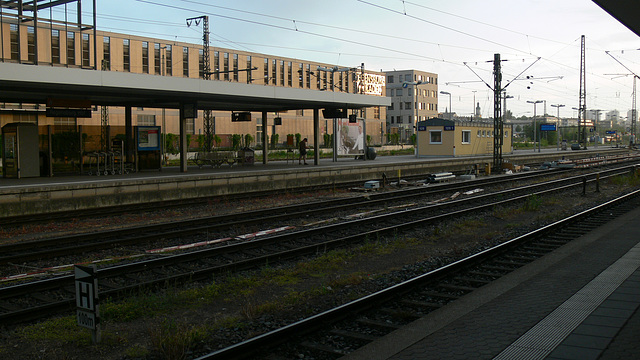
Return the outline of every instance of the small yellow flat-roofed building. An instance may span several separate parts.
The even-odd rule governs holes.
[[[452,157],[486,155],[492,155],[494,144],[494,127],[493,122],[467,121],[460,121],[434,118],[418,123],[417,154],[418,157]],[[512,127],[509,125],[504,125],[504,132],[502,144],[502,150],[503,154],[512,153]]]

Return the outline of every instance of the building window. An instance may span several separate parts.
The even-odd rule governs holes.
[[[299,63],[298,70],[298,86],[299,88],[303,88],[304,86],[303,65],[302,63]]]
[[[285,64],[284,60],[280,60],[280,86],[284,86],[285,84]]]
[[[438,130],[430,130],[430,144],[442,144],[442,131]]]
[[[296,111],[296,115],[299,116],[304,116],[304,111],[303,109],[299,109],[297,110]]]
[[[156,43],[154,45],[154,74],[159,75],[161,75],[162,70],[161,67],[161,49],[160,44]]]
[[[199,49],[198,53],[199,55],[198,59],[199,69],[199,78],[205,78],[204,73],[204,51],[203,49]]]
[[[481,130],[478,130],[477,132],[477,136],[478,138],[481,137]]]
[[[394,83],[394,77],[393,75],[389,75],[387,78],[387,82],[390,83]]]
[[[397,124],[402,124],[403,122],[403,116],[397,116],[396,120]]]
[[[461,139],[462,144],[470,144],[471,131],[469,130],[463,130],[462,133],[462,141]]]
[[[90,38],[89,34],[87,34],[83,33],[82,35],[81,33],[82,43],[82,55],[81,53],[82,59],[82,66],[85,67],[90,67]]]
[[[214,51],[213,69],[214,75],[214,80],[218,80],[220,79],[220,75],[219,70],[220,72],[219,61],[219,51]]]
[[[229,53],[224,53],[223,64],[224,80],[227,81],[229,80]]]
[[[163,75],[172,76],[172,46],[170,45],[166,45],[165,48],[165,59],[164,63],[165,69],[165,74]]]
[[[277,85],[277,61],[278,60],[274,59],[272,61],[272,75],[271,82],[273,85]]]
[[[412,109],[412,103],[410,102],[405,102],[405,109]]]
[[[130,42],[128,39],[124,39],[123,42],[123,63],[124,71],[130,71]]]
[[[508,131],[504,131],[504,137],[507,138],[508,136]]]
[[[234,70],[233,76],[233,80],[237,82],[239,81],[239,58],[238,54],[233,54],[233,72]]]
[[[269,61],[266,57],[264,60],[264,65],[263,74],[264,84],[266,85],[268,84],[269,76]]]
[[[140,126],[155,126],[156,122],[155,115],[137,115],[137,125]]]
[[[67,65],[74,65],[76,64],[75,57],[75,33],[73,32],[67,32]]]
[[[287,85],[288,87],[292,87],[292,77],[293,79],[292,72],[292,62],[288,62],[287,67],[288,70],[287,71],[288,74],[287,79]]]
[[[309,88],[310,88],[310,82],[311,84],[310,78],[311,80],[311,75],[310,64],[307,64],[306,67],[306,87]]]
[[[55,118],[54,119],[54,131],[57,132],[73,132],[77,131],[77,123],[76,118],[66,117],[57,117]]]
[[[20,49],[19,42],[19,38],[18,25],[16,24],[10,24],[10,34],[11,60],[19,61],[19,47]]]
[[[185,77],[189,77],[189,51],[188,47],[183,47],[183,58],[182,62],[183,66],[183,76]]]
[[[249,55],[248,54],[246,62],[247,66],[247,83],[252,83],[253,80],[252,75],[252,57]]]
[[[406,82],[410,82],[412,81],[412,77],[411,74],[405,74],[405,80]]]
[[[189,134],[195,134],[195,118],[187,118],[186,121],[186,133]]]
[[[381,114],[380,107],[374,107],[373,110],[373,118],[376,119],[380,119]]]
[[[142,42],[142,69],[143,73],[148,74],[149,72],[149,43],[147,42]]]
[[[31,63],[36,63],[36,54],[35,33],[35,28],[32,26],[28,26],[27,29],[28,57],[28,61]]]
[[[61,59],[60,58],[60,35],[59,30],[52,30],[51,35],[51,50],[52,58],[51,60],[53,64],[60,64]]]
[[[111,51],[110,50],[110,37],[103,37],[103,58],[104,70],[109,70],[111,69],[110,56]]]

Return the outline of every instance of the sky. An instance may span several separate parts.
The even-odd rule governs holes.
[[[624,118],[632,103],[633,76],[618,61],[635,73],[640,75],[640,38],[590,0],[328,0],[318,1],[296,0],[98,0],[97,29],[169,40],[201,44],[202,26],[187,27],[186,18],[209,15],[212,46],[352,67],[365,63],[365,69],[380,71],[414,69],[438,74],[439,90],[451,93],[452,110],[463,117],[473,114],[474,101],[480,104],[483,117],[492,117],[493,105],[493,63],[494,54],[499,53],[502,59],[503,83],[512,99],[508,99],[507,108],[517,116],[533,116],[534,106],[526,101],[546,100],[546,112],[555,116],[557,109],[550,104],[561,104],[560,117],[576,117],[579,100],[581,35],[585,35],[587,109],[618,110]],[[439,95],[439,111],[449,108],[449,95]],[[83,11],[91,11],[91,1],[84,0]],[[544,112],[544,102],[535,108],[538,115]]]

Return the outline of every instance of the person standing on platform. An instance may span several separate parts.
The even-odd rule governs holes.
[[[304,165],[308,165],[307,161],[306,163],[307,145],[307,138],[304,138],[299,144],[299,164],[302,164],[302,161],[304,161]]]

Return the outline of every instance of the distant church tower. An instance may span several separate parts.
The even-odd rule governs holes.
[[[473,117],[477,118],[481,118],[481,110],[479,102],[478,102],[476,107],[475,110],[475,116]]]

